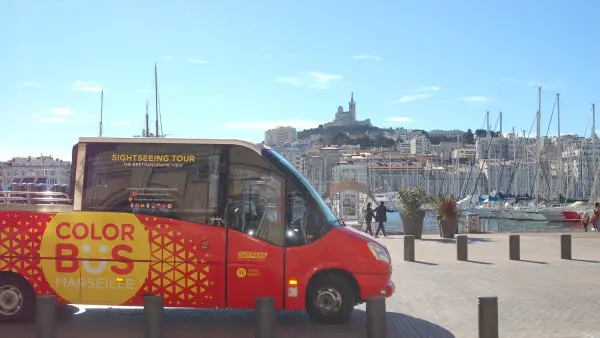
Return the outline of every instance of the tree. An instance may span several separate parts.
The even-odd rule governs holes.
[[[464,133],[462,138],[463,138],[464,143],[469,144],[475,144],[475,140],[474,135],[471,129],[468,129],[467,132]]]
[[[483,129],[478,129],[475,131],[475,135],[479,138],[483,138],[487,136],[487,131]]]
[[[343,133],[337,132],[331,139],[331,143],[339,145],[348,144],[349,139],[347,135]]]

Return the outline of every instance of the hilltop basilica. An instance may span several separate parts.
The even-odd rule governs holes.
[[[349,103],[349,110],[345,112],[343,107],[339,105],[337,112],[333,121],[328,123],[324,123],[324,128],[337,127],[346,127],[363,126],[372,127],[371,123],[369,119],[362,121],[356,121],[356,104],[353,97],[353,93],[351,93],[351,99]]]

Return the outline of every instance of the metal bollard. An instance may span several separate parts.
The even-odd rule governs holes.
[[[462,261],[468,261],[468,240],[467,235],[459,235],[458,234],[456,244],[457,242],[457,260]]]
[[[414,262],[415,260],[415,249],[414,236],[410,235],[404,237],[404,260],[408,262]]]
[[[52,295],[45,295],[41,296],[36,296],[36,338],[56,338],[56,332],[57,320],[56,316],[57,310],[57,301],[56,296]]]
[[[274,338],[275,336],[276,323],[275,310],[274,299],[270,297],[260,297],[255,300],[256,316],[255,338]]]
[[[164,309],[163,298],[159,296],[151,295],[147,295],[143,297],[144,301],[144,328],[145,332],[144,337],[147,338],[163,338],[165,333],[164,330]]]
[[[512,234],[510,235],[509,236],[509,256],[510,260],[520,260],[520,235],[516,235]]]
[[[569,234],[561,234],[561,259],[570,260],[572,259],[572,236]]]
[[[366,322],[367,338],[385,338],[387,333],[386,303],[384,297],[375,297],[367,299],[366,305]]]
[[[478,297],[479,301],[479,325],[479,338],[499,338],[498,311],[498,297]]]

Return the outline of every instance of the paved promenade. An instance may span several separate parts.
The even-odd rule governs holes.
[[[430,337],[434,338],[455,337],[462,338],[477,337],[477,296],[499,296],[500,337],[581,338],[600,337],[600,236],[596,233],[573,233],[573,261],[560,260],[560,235],[555,233],[521,234],[521,261],[509,261],[508,256],[508,234],[471,235],[469,243],[469,262],[456,262],[456,242],[429,235],[416,242],[416,263],[403,262],[403,241],[401,235],[381,240],[391,249],[397,294],[388,301],[388,337]],[[166,314],[167,338],[212,337],[253,337],[253,311],[168,310]],[[120,309],[107,310],[89,309],[80,315],[62,315],[58,338],[95,337],[127,338],[142,336],[142,310]],[[303,312],[287,312],[278,314],[278,337],[295,338],[324,337],[365,337],[363,307],[355,312],[352,323],[339,327],[323,327],[310,324]],[[0,324],[0,337],[22,338],[35,336],[33,325],[14,325]]]

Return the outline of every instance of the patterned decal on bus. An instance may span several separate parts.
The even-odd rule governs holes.
[[[213,251],[221,246],[207,245],[210,241],[209,234],[222,229],[149,216],[118,213],[79,212],[75,213],[49,214],[24,212],[0,213],[0,271],[13,271],[27,278],[37,294],[56,294],[62,302],[75,303],[119,305],[141,305],[143,295],[150,293],[162,295],[166,306],[189,307],[211,307],[216,302],[218,275],[217,265],[208,263],[214,260]],[[199,232],[199,228],[207,230]]]

